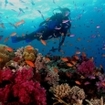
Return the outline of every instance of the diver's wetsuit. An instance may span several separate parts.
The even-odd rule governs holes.
[[[64,24],[63,22],[62,24],[63,17],[61,13],[58,13],[53,16],[47,21],[42,22],[37,30],[27,35],[21,37],[13,36],[12,38],[12,42],[15,43],[19,42],[23,40],[27,41],[25,42],[30,42],[35,39],[41,39],[45,40],[49,39],[53,37],[56,37],[54,38],[61,36],[61,33],[64,33],[64,38],[66,35],[67,31],[70,27],[71,23],[70,25],[70,22]],[[60,30],[56,30],[55,27],[59,27],[57,28],[61,27],[61,29]],[[61,43],[63,43],[62,41]]]

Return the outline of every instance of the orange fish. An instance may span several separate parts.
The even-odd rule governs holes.
[[[26,63],[27,64],[32,67],[33,67],[34,69],[35,65],[32,61],[27,60],[25,61]]]
[[[45,60],[48,62],[52,61],[49,59],[51,58],[46,57],[45,56]]]
[[[54,72],[58,73],[59,72],[58,68],[54,67],[53,70]]]
[[[70,63],[66,63],[66,64],[68,67],[72,67],[74,66]]]
[[[75,61],[71,61],[71,62],[74,66],[76,63]]]
[[[25,48],[28,50],[32,50],[35,49],[31,46],[29,45]]]
[[[76,56],[72,56],[77,60],[79,60],[79,57],[75,55]]]
[[[75,81],[75,82],[77,85],[81,85],[81,84],[79,81]]]
[[[40,40],[42,44],[46,46],[46,44],[47,44],[45,40],[42,39]]]
[[[86,53],[84,52],[82,52],[82,57],[86,57]]]
[[[9,47],[5,47],[6,50],[10,52],[13,52],[13,49]]]
[[[67,62],[68,60],[68,58],[64,57],[60,59],[64,62]]]

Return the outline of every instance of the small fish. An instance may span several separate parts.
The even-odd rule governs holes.
[[[60,59],[64,62],[67,62],[68,60],[68,58],[64,57]]]
[[[63,20],[62,24],[63,23],[66,23],[70,21],[68,20]]]
[[[51,61],[49,57],[45,57],[45,59],[47,62],[47,63]]]
[[[76,54],[78,55],[82,53],[80,51],[76,51],[75,55]]]
[[[87,82],[84,83],[84,85],[89,85],[91,83],[87,81]]]
[[[46,46],[46,44],[47,44],[45,40],[42,39],[40,40],[42,44]]]
[[[25,13],[22,8],[19,8],[20,12]]]
[[[32,0],[31,3],[32,5],[36,5],[35,4]]]
[[[105,57],[105,54],[102,54],[102,57]]]
[[[20,21],[15,23],[14,25],[17,27],[25,23],[25,21],[23,20]]]
[[[11,52],[13,52],[13,49],[9,47],[5,47],[5,50]]]
[[[10,34],[10,36],[14,36],[18,33],[14,32]]]
[[[81,82],[77,81],[74,82],[78,85],[81,85]]]
[[[40,16],[44,19],[42,20],[45,20],[43,15],[40,10],[36,10],[42,15]]]
[[[99,24],[98,26],[97,24],[96,28],[100,28]]]
[[[73,64],[69,63],[67,63],[65,64],[69,67],[73,67]]]
[[[73,61],[69,61],[74,65],[76,65],[77,62]]]
[[[70,37],[74,37],[76,35],[72,34],[71,33]]]
[[[33,67],[34,69],[35,65],[32,61],[26,60],[25,63],[31,67]]]
[[[79,60],[79,57],[75,55],[72,57],[76,60]]]
[[[19,0],[20,2],[25,3],[23,0]]]
[[[25,48],[28,50],[32,50],[35,49],[31,46],[29,45]]]
[[[9,22],[10,25],[16,28],[17,28],[13,23]]]
[[[57,73],[59,72],[58,68],[54,67],[53,70],[56,74]]]

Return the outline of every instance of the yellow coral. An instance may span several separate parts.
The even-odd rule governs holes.
[[[35,61],[34,60],[36,59],[37,51],[38,50],[36,50],[31,46],[29,45],[24,48],[23,56],[25,60]]]
[[[0,67],[3,67],[7,61],[8,62],[11,58],[11,57],[13,54],[13,52],[9,52],[6,48],[10,48],[8,46],[0,44],[0,60],[1,58],[0,63]]]

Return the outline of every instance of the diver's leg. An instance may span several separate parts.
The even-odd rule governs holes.
[[[39,28],[35,31],[29,34],[27,34],[24,36],[18,36],[20,37],[16,36],[12,36],[11,39],[13,43],[15,43],[25,40],[26,42],[30,42],[35,39],[39,39],[41,37],[43,29],[44,31],[45,29],[45,27],[41,27]]]

